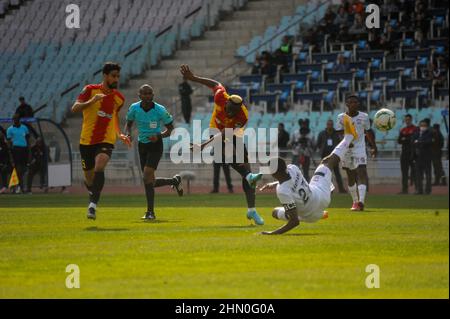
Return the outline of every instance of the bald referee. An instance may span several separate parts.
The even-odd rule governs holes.
[[[154,211],[154,199],[155,193],[154,188],[165,186],[172,186],[177,192],[179,196],[183,196],[183,190],[181,182],[181,178],[178,174],[171,178],[155,178],[155,173],[163,153],[163,144],[162,139],[169,137],[173,129],[173,119],[171,115],[165,107],[153,101],[154,96],[153,89],[150,85],[145,84],[140,87],[139,94],[140,101],[131,105],[127,113],[126,119],[127,121],[125,133],[128,138],[132,141],[132,127],[134,122],[137,121],[138,139],[138,146],[140,162],[143,173],[143,179],[147,202],[147,211],[142,218],[144,220],[153,220],[157,217]],[[165,125],[165,131],[161,130],[161,122]]]
[[[180,70],[181,74],[188,80],[202,84],[212,89],[214,96],[214,109],[211,117],[210,128],[218,129],[220,133],[201,145],[201,150],[213,139],[221,135],[222,141],[222,150],[226,150],[225,145],[225,136],[224,132],[226,128],[244,128],[248,120],[248,112],[241,97],[237,95],[229,95],[223,85],[216,81],[211,79],[199,77],[193,74],[188,65],[181,65]],[[236,149],[237,141],[240,137],[233,135],[233,162],[229,165],[240,174],[242,178],[242,186],[245,193],[248,208],[247,213],[247,218],[253,220],[258,225],[264,225],[264,221],[259,215],[256,210],[255,203],[255,192],[256,184],[261,178],[263,174],[255,174],[251,173],[251,169],[248,160],[248,153],[244,144],[244,161],[239,163],[236,157]],[[225,152],[222,152],[222,163],[225,163]]]

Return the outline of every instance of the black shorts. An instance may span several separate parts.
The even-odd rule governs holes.
[[[24,166],[26,166],[27,162],[28,162],[29,156],[28,148],[26,147],[19,147],[13,146],[11,150],[14,162],[15,165]]]
[[[139,156],[140,160],[141,168],[143,170],[145,166],[150,167],[156,170],[163,153],[163,143],[160,138],[157,142],[143,143],[139,142],[138,145]]]
[[[232,163],[235,164],[247,163],[249,162],[248,157],[248,152],[245,143],[244,143],[242,138],[234,136],[233,137],[233,159]],[[238,161],[236,152],[237,148],[238,144],[237,146],[238,140],[240,145],[242,142],[244,155],[243,158],[244,161]],[[226,163],[225,150],[225,141],[223,141],[222,144],[222,163]]]
[[[98,143],[100,144],[88,145],[84,145],[80,144],[79,147],[82,167],[84,171],[92,170],[95,166],[95,159],[98,154],[103,153],[111,157],[113,149],[114,149],[114,145],[109,143]]]

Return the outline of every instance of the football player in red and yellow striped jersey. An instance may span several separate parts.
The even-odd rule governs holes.
[[[72,107],[72,112],[82,112],[83,118],[80,141],[80,153],[82,166],[85,177],[85,184],[89,192],[90,203],[88,209],[88,213],[87,217],[90,219],[96,219],[96,207],[100,197],[104,184],[104,171],[111,156],[117,136],[125,143],[129,145],[129,140],[120,131],[118,114],[121,108],[124,104],[124,97],[117,89],[121,68],[119,64],[108,62],[103,66],[103,80],[101,84],[94,84],[86,85],[81,93]]]
[[[214,80],[197,76],[193,74],[188,65],[182,65],[179,70],[185,79],[202,84],[212,89],[214,96],[214,108],[210,122],[210,128],[216,128],[221,132],[214,136],[208,141],[199,146],[201,149],[216,138],[222,138],[222,162],[225,163],[225,134],[224,132],[226,128],[239,129],[233,137],[233,162],[229,165],[242,176],[242,185],[245,193],[248,208],[247,215],[247,219],[253,219],[257,225],[264,225],[264,220],[257,214],[255,206],[255,189],[257,181],[261,179],[262,174],[252,174],[248,158],[248,154],[244,144],[238,143],[244,146],[244,162],[238,162],[236,158],[236,150],[237,140],[242,138],[241,134],[248,121],[248,112],[246,107],[243,103],[243,99],[237,95],[229,95],[222,84]]]

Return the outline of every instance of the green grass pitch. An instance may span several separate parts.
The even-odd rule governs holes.
[[[266,220],[266,226],[251,226],[246,217],[244,194],[192,195],[179,198],[174,194],[156,195],[158,221],[144,223],[140,219],[144,212],[144,196],[103,195],[96,222],[85,219],[86,196],[48,194],[44,195],[20,196],[5,195],[0,197],[0,298],[449,298],[449,212],[447,196],[391,196],[369,195],[366,212],[356,213],[349,212],[349,195],[334,195],[330,210],[330,217],[315,224],[302,224],[296,229],[282,236],[261,236],[258,232],[279,227],[282,223],[271,218],[271,208],[279,205],[274,194],[262,194],[257,197],[258,210]],[[377,264],[380,268],[380,289],[368,289],[365,284],[367,264]],[[66,289],[66,266],[70,264],[78,264],[80,271],[80,289]]]

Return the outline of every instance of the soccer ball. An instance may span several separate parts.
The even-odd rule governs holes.
[[[378,110],[375,115],[374,118],[374,122],[375,126],[378,130],[383,131],[383,132],[388,131],[394,127],[395,127],[396,121],[396,117],[394,112],[388,109],[384,108]]]

